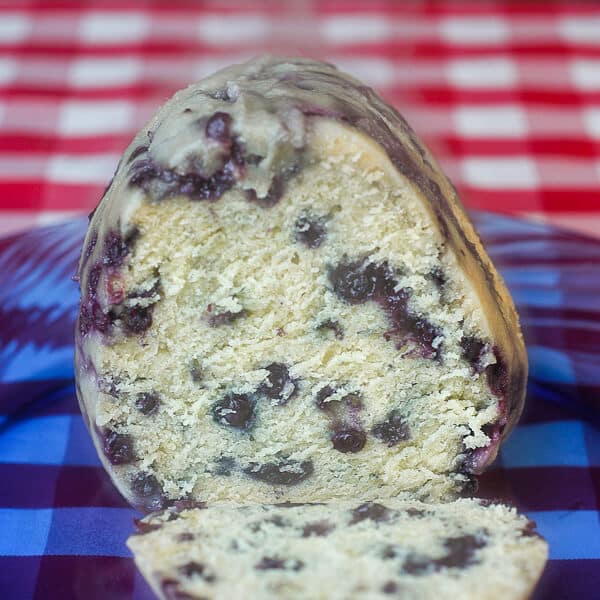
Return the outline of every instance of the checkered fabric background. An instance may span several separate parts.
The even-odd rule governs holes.
[[[147,600],[152,595],[135,570],[124,543],[135,513],[120,498],[101,469],[78,412],[72,385],[72,333],[78,290],[70,280],[85,227],[82,219],[20,235],[15,232],[86,213],[95,205],[133,133],[174,90],[219,67],[265,50],[325,58],[365,80],[401,109],[438,156],[470,207],[536,219],[540,224],[480,212],[474,214],[478,228],[506,278],[521,312],[532,370],[527,411],[493,469],[482,478],[481,495],[509,500],[536,520],[551,546],[551,560],[535,599],[600,598],[600,301],[600,242],[551,228],[552,223],[600,237],[600,5],[572,3],[426,2],[403,3],[338,0],[322,2],[136,2],[131,0],[76,3],[56,0],[13,2],[0,2],[0,238],[0,266],[0,599]]]

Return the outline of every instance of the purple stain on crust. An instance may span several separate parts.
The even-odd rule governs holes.
[[[94,329],[102,333],[106,333],[110,327],[110,318],[104,312],[97,297],[97,293],[103,269],[101,263],[95,263],[90,269],[88,273],[86,291],[85,295],[81,298],[79,317],[79,331],[82,337]]]
[[[494,345],[493,352],[496,359],[496,363],[486,367],[486,373],[488,385],[492,392],[497,396],[501,398],[506,397],[509,386],[508,371],[503,357],[498,347]]]
[[[151,532],[161,529],[163,525],[162,523],[149,523],[144,521],[140,519],[134,518],[134,524],[136,531],[136,535],[144,535]]]
[[[140,472],[131,480],[131,488],[137,502],[148,512],[164,509],[167,505],[167,501],[163,491],[162,486],[156,477],[150,473]]]
[[[133,244],[139,235],[139,231],[134,227],[124,238],[118,230],[113,230],[109,231],[104,239],[102,253],[102,262],[105,266],[112,267],[118,267],[122,265],[126,257],[131,250]]]
[[[97,243],[98,237],[98,233],[95,229],[90,235],[90,239],[87,245],[84,253],[84,257],[87,261],[93,252]],[[90,215],[93,215],[93,211]]]
[[[143,154],[144,154],[148,151],[149,147],[146,145],[138,145],[132,152],[128,160],[128,164],[132,162]]]
[[[104,334],[108,333],[112,325],[113,319],[102,307],[99,298],[99,286],[105,271],[108,300],[118,305],[122,300],[123,291],[121,287],[117,269],[122,265],[139,233],[138,229],[134,228],[123,238],[118,230],[112,230],[105,237],[102,244],[102,255],[99,261],[95,262],[88,271],[86,286],[80,302],[78,325],[80,335],[84,336],[94,330]],[[97,244],[97,234],[93,234],[86,250],[86,261],[94,250]]]
[[[94,330],[104,334],[108,332],[111,325],[111,321],[109,316],[103,312],[99,302],[95,297],[88,296],[81,300],[78,324],[79,326],[79,333],[84,336]]]

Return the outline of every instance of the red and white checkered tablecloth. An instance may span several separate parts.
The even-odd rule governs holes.
[[[107,0],[76,3],[63,0],[7,1],[0,3],[0,235],[92,209],[116,166],[118,157],[138,128],[173,91],[223,66],[263,51],[314,56],[329,60],[371,84],[400,109],[431,146],[459,188],[467,206],[527,216],[600,236],[600,4],[565,2],[378,2],[341,0],[280,2],[219,2]]]

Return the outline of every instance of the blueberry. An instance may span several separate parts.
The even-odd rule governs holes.
[[[136,306],[130,307],[125,307],[119,316],[122,322],[125,333],[129,335],[132,334],[141,334],[150,328],[152,324],[152,313],[153,305],[145,307]]]
[[[329,385],[326,385],[317,392],[316,397],[316,403],[318,408],[322,410],[327,410],[328,406],[331,402],[327,399],[335,393],[335,389]]]
[[[355,428],[345,428],[337,431],[333,433],[332,438],[333,447],[337,450],[343,453],[356,453],[360,451],[364,448],[367,438],[366,434],[363,430]]]
[[[325,224],[325,219],[306,214],[304,214],[297,219],[294,225],[294,232],[296,240],[311,249],[319,247],[325,239],[327,234],[327,230]]]
[[[214,582],[216,576],[203,564],[195,561],[191,561],[183,565],[178,568],[178,572],[183,576],[187,578],[196,577],[200,577],[205,581],[209,583]]]
[[[369,519],[375,522],[380,522],[387,521],[392,515],[391,511],[388,508],[381,504],[373,502],[367,502],[357,507],[353,512],[350,524],[355,524],[367,519]]]
[[[231,142],[230,128],[232,120],[231,116],[229,114],[222,112],[216,112],[207,122],[205,130],[207,138],[209,138],[225,144]]]
[[[372,430],[373,435],[384,442],[390,447],[394,446],[403,441],[407,440],[410,436],[409,427],[408,425],[402,416],[392,411],[388,416],[386,420],[375,425]]]
[[[271,208],[277,204],[281,199],[285,190],[285,186],[283,178],[275,176],[265,196],[259,197],[254,189],[247,190],[246,194],[246,198],[249,202],[254,203],[263,208]]]
[[[254,415],[254,402],[248,394],[243,394],[229,393],[222,399],[213,405],[212,411],[213,417],[218,423],[241,429],[247,427],[251,421]]]
[[[487,346],[484,341],[474,336],[463,336],[460,341],[460,345],[462,349],[462,357],[468,362],[475,373],[480,373],[483,368],[481,364],[487,350]]]
[[[309,523],[304,526],[302,536],[305,537],[309,537],[313,536],[322,537],[327,536],[335,528],[333,524],[327,521],[319,521],[315,522]]]
[[[158,393],[154,392],[144,392],[138,394],[135,403],[136,409],[144,415],[148,415],[155,414],[158,410],[160,403],[160,397]]]
[[[304,563],[302,561],[295,559],[282,559],[275,557],[263,557],[259,563],[255,565],[255,569],[260,570],[286,570],[299,571],[304,567]]]
[[[373,295],[375,290],[376,280],[371,270],[359,262],[347,263],[342,262],[335,267],[329,270],[328,276],[334,291],[338,297],[347,302],[353,304],[363,303],[370,299]]]
[[[266,381],[258,388],[258,392],[266,396],[271,399],[276,400],[279,405],[285,404],[294,396],[297,391],[296,381],[291,378],[287,365],[280,363],[272,363],[264,368],[269,372]]]
[[[236,460],[230,457],[223,456],[215,460],[215,467],[213,471],[214,474],[222,476],[230,476],[232,472],[236,467]]]
[[[472,535],[465,535],[447,539],[443,542],[447,552],[444,556],[437,558],[426,557],[419,555],[409,555],[406,559],[403,565],[404,572],[414,575],[419,575],[430,572],[436,572],[448,568],[465,568],[477,562],[474,557],[475,551],[485,546],[485,541]]]
[[[208,318],[208,323],[210,327],[218,327],[231,324],[238,319],[246,315],[246,311],[242,309],[236,312],[226,311],[215,314],[211,314]],[[212,305],[209,305],[207,312],[212,313]]]
[[[313,473],[314,469],[312,461],[308,460],[302,462],[284,458],[276,462],[271,462],[260,465],[256,463],[251,463],[243,470],[247,475],[253,479],[274,485],[294,485],[299,483],[306,479]]]
[[[441,267],[434,267],[428,274],[427,272],[426,278],[433,282],[436,287],[441,291],[447,282],[447,278]]]
[[[399,590],[398,584],[392,581],[388,581],[383,587],[382,589],[383,593],[388,594],[394,594],[398,592]]]
[[[331,331],[336,339],[340,340],[344,338],[344,332],[342,326],[336,321],[329,319],[324,321],[317,326],[317,330],[322,332]]]
[[[103,450],[110,463],[114,465],[120,465],[132,463],[136,460],[133,438],[127,434],[123,434],[107,429],[103,433],[104,438],[103,445]]]
[[[448,552],[446,556],[436,560],[436,565],[440,567],[455,568],[463,568],[473,563],[474,554],[476,550],[482,548],[486,545],[485,541],[472,535],[466,535],[445,539],[444,544]]]

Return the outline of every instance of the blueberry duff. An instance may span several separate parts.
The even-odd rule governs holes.
[[[317,502],[352,497],[364,502],[408,492],[419,498],[446,501],[473,487],[473,478],[489,465],[522,411],[527,370],[525,351],[513,302],[483,248],[451,185],[404,119],[371,90],[328,64],[310,60],[264,57],[226,69],[177,93],[133,139],[91,220],[79,266],[81,300],[76,332],[76,371],[79,400],[103,464],[126,499],[147,511],[179,502]]]

